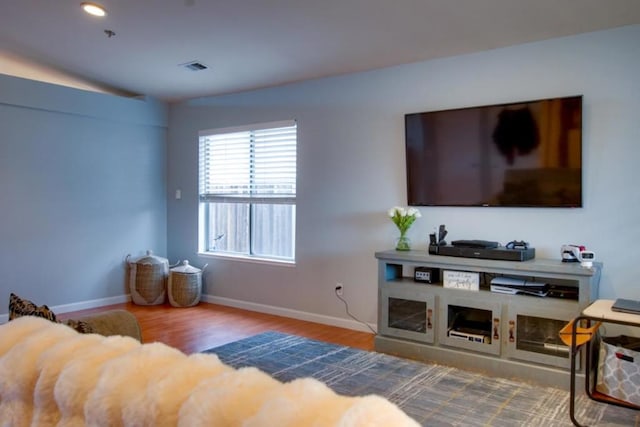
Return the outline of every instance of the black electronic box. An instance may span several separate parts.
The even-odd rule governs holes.
[[[416,267],[414,271],[414,281],[419,282],[430,283],[434,283],[440,281],[440,269],[436,268],[424,267]]]
[[[535,248],[517,249],[510,249],[503,247],[491,248],[461,247],[450,245],[429,245],[428,252],[433,255],[439,255],[459,257],[475,258],[499,260],[512,261],[527,261],[535,258]]]

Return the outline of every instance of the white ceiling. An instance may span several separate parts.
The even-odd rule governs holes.
[[[149,95],[168,101],[268,87],[309,79],[361,71],[615,27],[640,23],[640,0],[237,0],[97,0],[109,10],[105,18],[90,17],[80,9],[80,0],[0,0],[0,54],[16,57],[131,94]],[[178,65],[195,60],[210,66],[209,70],[194,72]],[[112,30],[117,34],[109,39],[103,30]]]

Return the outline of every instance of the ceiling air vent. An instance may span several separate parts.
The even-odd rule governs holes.
[[[192,71],[199,71],[208,69],[209,67],[200,62],[196,61],[185,63],[180,65]]]

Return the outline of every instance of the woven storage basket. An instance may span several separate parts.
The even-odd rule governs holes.
[[[201,282],[202,276],[202,272],[206,266],[201,270],[188,264],[186,260],[179,266],[171,269],[169,273],[168,286],[168,298],[171,305],[175,307],[190,307],[198,304],[200,300],[202,286]]]
[[[166,290],[169,264],[167,259],[153,255],[151,251],[147,251],[147,255],[134,262],[129,262],[130,270],[130,289],[132,301],[136,304],[141,305],[158,305],[164,303],[166,296]]]

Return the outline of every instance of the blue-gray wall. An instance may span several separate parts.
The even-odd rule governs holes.
[[[584,173],[584,209],[421,208],[422,216],[409,233],[420,249],[426,249],[427,234],[440,224],[447,224],[450,239],[489,239],[506,243],[516,238],[528,241],[536,248],[538,257],[560,259],[560,246],[566,243],[585,244],[604,264],[600,296],[640,298],[638,255],[635,249],[640,238],[640,189],[637,176],[640,150],[640,26],[627,27],[332,78],[310,81],[265,90],[193,100],[170,107],[168,159],[168,195],[182,189],[182,200],[168,199],[168,246],[170,259],[187,258],[197,265],[211,262],[204,292],[222,301],[308,313],[331,319],[346,318],[343,306],[332,293],[337,281],[345,284],[345,295],[354,314],[367,322],[375,322],[377,301],[375,251],[390,248],[397,233],[386,215],[387,208],[406,203],[403,117],[405,113],[580,94],[584,95],[583,145]],[[198,130],[293,118],[299,123],[297,266],[287,267],[197,257],[197,136]]]
[[[125,255],[141,255],[148,248],[166,255],[166,144],[167,106],[152,100],[129,99],[0,75],[0,313],[6,313],[10,291],[50,306],[68,305],[77,308],[125,299]]]
[[[368,322],[375,322],[377,301],[375,251],[390,248],[397,233],[385,213],[390,206],[406,204],[403,122],[404,113],[578,94],[584,95],[584,209],[421,208],[422,216],[409,233],[420,249],[426,248],[426,235],[443,222],[450,231],[449,239],[472,238],[499,240],[526,239],[536,248],[538,257],[557,258],[562,243],[583,243],[605,263],[599,296],[639,298],[636,242],[640,240],[640,192],[636,178],[640,149],[640,25],[564,38],[233,95],[199,99],[172,105],[168,113],[161,103],[93,93],[0,75],[0,313],[6,313],[8,294],[12,291],[45,304],[74,308],[87,303],[122,300],[126,294],[124,256],[150,249],[175,261],[186,258],[200,267],[209,261],[204,292],[214,300],[298,316],[307,312],[315,320],[348,319],[333,293],[336,281],[343,282],[352,313]],[[197,257],[197,136],[198,130],[291,118],[299,120],[297,266],[290,267]],[[182,190],[182,200],[173,198],[176,189]]]

